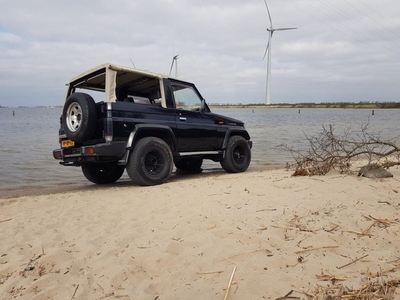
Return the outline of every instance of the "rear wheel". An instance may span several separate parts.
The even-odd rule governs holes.
[[[242,172],[246,171],[250,163],[251,159],[251,151],[250,147],[245,139],[241,136],[231,136],[228,141],[224,159],[221,161],[221,165],[225,171],[232,173]]]
[[[127,172],[133,182],[140,185],[145,186],[157,185],[162,183],[168,179],[172,172],[173,164],[173,157],[170,148],[166,142],[159,138],[153,137],[147,137],[139,140],[130,155],[128,162],[126,166]]]
[[[203,158],[185,158],[176,162],[175,163],[175,167],[179,170],[185,171],[188,172],[197,172],[201,171],[201,167],[203,162]]]
[[[97,184],[106,184],[113,183],[119,179],[122,175],[124,171],[125,167],[124,166],[120,166],[115,163],[103,163],[101,164],[84,164],[81,166],[84,176],[90,181]]]

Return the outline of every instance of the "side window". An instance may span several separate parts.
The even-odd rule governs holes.
[[[201,99],[193,88],[189,86],[181,85],[174,84],[172,87],[175,101],[176,108],[180,109],[195,110],[201,110],[202,104],[202,103]]]

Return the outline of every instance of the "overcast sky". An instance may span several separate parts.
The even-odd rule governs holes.
[[[132,67],[131,59],[137,68],[168,75],[173,55],[178,54],[178,77],[184,80],[194,82],[208,103],[265,103],[267,60],[262,60],[268,38],[269,19],[263,0],[131,0],[110,1],[98,0],[61,1],[39,0],[0,0],[0,105],[7,106],[63,105],[66,89],[65,84],[73,77],[87,69],[106,62]],[[297,30],[274,32],[272,49],[272,78],[271,103],[389,101],[400,101],[400,0],[267,0],[274,27],[297,27]]]

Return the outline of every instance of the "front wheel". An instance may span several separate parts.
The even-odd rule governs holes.
[[[84,176],[90,181],[97,184],[108,184],[113,183],[119,179],[122,175],[124,171],[125,167],[124,166],[120,166],[115,163],[107,163],[97,164],[91,163],[93,164],[84,164],[81,166]]]
[[[228,141],[227,148],[226,147],[225,155],[223,159],[220,163],[224,170],[231,173],[237,173],[246,171],[251,161],[251,150],[249,145],[245,139],[241,136],[231,136]]]
[[[152,137],[147,137],[139,140],[131,153],[126,167],[128,175],[134,183],[144,186],[148,186],[161,184],[168,179],[172,172],[173,164],[173,158],[171,150],[167,143],[160,138]]]

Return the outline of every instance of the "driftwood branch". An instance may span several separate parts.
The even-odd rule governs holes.
[[[337,170],[341,173],[350,173],[350,168],[354,159],[365,159],[370,163],[377,163],[383,167],[388,168],[396,165],[400,165],[400,147],[396,143],[397,137],[390,140],[383,140],[377,135],[369,133],[368,125],[362,126],[360,130],[356,131],[349,129],[345,130],[342,134],[337,134],[333,125],[322,126],[322,132],[316,136],[310,137],[305,134],[305,138],[309,145],[308,150],[296,150],[286,145],[280,145],[283,149],[291,152],[295,162],[286,166],[290,169],[295,169],[294,175],[324,175],[333,169]]]

